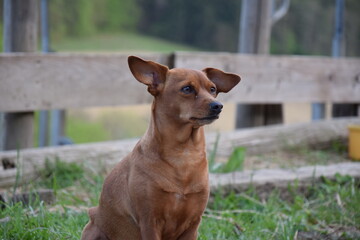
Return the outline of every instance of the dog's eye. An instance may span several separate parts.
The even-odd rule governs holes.
[[[216,93],[216,88],[215,87],[211,87],[210,90],[211,93]]]
[[[194,92],[194,90],[192,86],[186,86],[182,88],[181,91],[186,94],[190,94]]]

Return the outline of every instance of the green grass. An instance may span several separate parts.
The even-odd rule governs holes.
[[[112,139],[111,132],[107,129],[104,126],[101,122],[90,121],[81,116],[66,116],[65,135],[71,139],[75,143],[84,143],[95,142],[108,141]],[[34,140],[35,146],[38,146],[39,140],[39,111],[35,112]],[[50,131],[49,134],[50,136]]]
[[[76,117],[68,116],[66,120],[66,136],[70,138],[74,143],[83,143],[96,142],[107,141],[111,139],[111,135],[109,131],[99,122],[88,121],[84,119]]]
[[[81,227],[86,223],[87,219],[86,213],[75,213],[68,209],[64,208],[64,212],[51,212],[47,207],[40,203],[36,208],[26,207],[21,204],[16,204],[16,205],[9,207],[2,211],[0,215],[10,217],[10,222],[1,223],[0,227],[1,235],[0,239],[19,239],[26,240],[35,239],[40,240],[59,239],[80,239]]]
[[[66,52],[77,51],[79,52],[84,51],[88,51],[92,52],[96,51],[109,52],[121,51],[126,52],[137,51],[162,52],[185,51],[196,51],[197,49],[192,47],[180,44],[175,43],[154,37],[143,35],[136,33],[127,32],[123,33],[117,33],[96,35],[87,37],[79,38],[70,38],[64,39],[57,41],[53,41],[51,45],[53,50],[58,51],[68,51]]]
[[[66,163],[56,158],[55,162],[53,161],[46,160],[45,164],[45,168],[40,173],[42,180],[40,184],[47,188],[56,190],[58,189],[65,188],[71,186],[75,182],[83,177],[84,173],[83,167],[78,164],[74,163]]]
[[[245,159],[246,148],[242,147],[239,147],[235,148],[231,155],[227,161],[228,162],[216,162],[216,154],[218,149],[218,145],[220,137],[220,133],[217,133],[213,148],[212,149],[209,155],[208,160],[208,164],[209,172],[214,173],[227,173],[237,171],[242,171]]]
[[[250,189],[244,192],[238,193],[233,192],[225,195],[220,192],[213,194],[204,215],[199,231],[199,239],[209,240],[214,239],[296,239],[295,236],[305,233],[316,233],[326,237],[335,231],[340,231],[344,239],[359,239],[360,235],[350,236],[355,232],[348,229],[355,229],[359,234],[360,226],[360,213],[357,208],[360,204],[360,182],[350,177],[337,175],[334,180],[324,179],[315,185],[307,189],[306,194],[299,193],[295,182],[288,190],[291,197],[287,200],[281,199],[279,192],[274,190],[267,199],[261,199],[258,192],[254,189]],[[40,180],[27,184],[26,189],[36,189],[43,185],[54,188],[57,198],[56,203],[51,206],[47,206],[37,200],[30,206],[26,206],[19,203],[5,207],[0,213],[0,239],[79,239],[83,227],[88,220],[85,207],[97,205],[98,200],[104,178],[104,174],[81,165],[64,163],[59,160],[52,164],[48,164],[45,173]]]
[[[200,230],[201,235],[200,239],[296,239],[295,236],[306,232],[315,232],[324,236],[328,236],[337,229],[349,229],[353,227],[357,229],[359,235],[360,221],[360,213],[358,209],[360,202],[359,182],[350,177],[342,176],[338,176],[335,180],[324,179],[322,183],[309,189],[307,196],[297,193],[293,193],[292,199],[287,201],[281,199],[277,191],[272,192],[270,196],[267,200],[261,200],[254,190],[239,194],[233,193],[225,197],[220,194],[215,194],[213,203],[209,204],[206,212]],[[355,239],[350,236],[352,232],[342,231],[343,239]]]
[[[80,111],[76,112],[72,111],[67,116],[66,135],[76,143],[80,143],[97,142],[138,137],[139,137],[145,133],[147,126],[147,122],[141,116],[130,111],[118,111],[102,112],[98,117],[94,117],[93,119],[86,114]]]

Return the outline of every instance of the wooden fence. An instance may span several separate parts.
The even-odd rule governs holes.
[[[151,102],[151,95],[143,93],[146,87],[134,80],[127,66],[127,54],[18,54],[0,54],[0,112],[16,112],[40,110],[78,108],[101,106],[143,104]],[[194,52],[193,53],[157,54],[135,54],[141,57],[173,67],[182,67],[196,69],[207,67],[216,67],[226,71],[240,74],[242,78],[241,84],[228,94],[221,95],[220,99],[225,102],[242,103],[322,102],[360,103],[360,59],[342,58],[286,56],[268,56]],[[21,151],[20,158],[16,150],[0,152],[0,160],[15,165],[18,160],[23,163],[23,181],[28,181],[36,175],[36,171],[43,167],[46,159],[55,159],[59,157],[66,161],[89,161],[96,159],[111,165],[118,161],[131,150],[137,140],[124,140],[120,142],[89,144],[61,147],[51,147],[39,149],[28,149]],[[281,129],[274,128],[254,129],[222,135],[217,155],[228,156],[237,145],[246,146],[248,151],[259,153],[260,149],[278,148],[272,137],[272,132],[281,133]],[[275,135],[288,144],[299,144],[310,139],[326,142],[339,136],[344,137],[347,133],[346,127],[348,123],[359,124],[359,118],[339,120],[333,123],[319,122],[311,126],[303,125],[292,126],[288,132],[295,134],[284,140],[285,134]],[[0,187],[11,186],[16,180],[17,169],[0,169]],[[212,147],[216,136],[207,136],[208,147]],[[319,134],[320,130],[329,134]],[[298,136],[306,136],[305,140]],[[304,134],[304,128],[309,130]]]
[[[143,91],[145,87],[134,80],[128,68],[126,59],[129,54],[28,54],[18,53],[16,54],[0,54],[0,112],[14,112],[56,109],[78,108],[102,106],[140,104],[151,102],[151,96]],[[193,52],[191,53],[159,54],[138,54],[138,56],[173,67],[182,67],[196,69],[201,69],[205,67],[216,67],[226,71],[240,74],[242,78],[241,84],[228,94],[220,96],[221,100],[226,102],[249,103],[313,102],[323,102],[356,103],[360,102],[360,58],[339,58],[299,56],[267,56],[220,53],[207,53]]]

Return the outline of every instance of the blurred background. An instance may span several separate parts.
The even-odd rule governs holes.
[[[199,239],[360,239],[360,175],[360,164],[348,160],[360,160],[360,0],[0,0],[0,50],[5,53],[0,55],[0,208],[0,239],[79,239],[82,227],[88,220],[85,208],[97,205],[104,177],[116,163],[130,152],[137,140],[147,129],[150,117],[151,105],[126,105],[149,102],[146,86],[139,83],[131,76],[126,59],[131,54],[172,66],[194,68],[215,67],[241,74],[242,82],[226,96],[230,96],[219,119],[205,128],[208,134],[206,139],[208,164],[210,173],[230,173],[225,175],[210,175],[211,197],[199,230]],[[343,116],[357,116],[352,118],[339,118],[332,121],[318,121]],[[93,108],[81,108],[85,106],[108,106]],[[72,144],[66,147],[44,147]],[[94,144],[77,143],[102,142]]]
[[[50,51],[59,52],[140,52],[211,51],[239,52],[239,47],[241,10],[242,4],[241,0],[228,0],[224,1],[208,0],[185,1],[180,0],[48,0],[50,42]],[[291,0],[286,15],[272,26],[269,54],[332,56],[332,41],[334,33],[336,0]],[[146,106],[134,106],[82,109],[70,109],[65,113],[66,124],[65,135],[76,143],[92,142],[137,137],[142,135],[146,129],[149,119],[150,107]],[[360,0],[345,0],[343,55],[350,57],[360,56]],[[283,105],[282,110],[284,124],[311,121],[311,104],[301,104],[289,103]],[[228,131],[235,128],[236,105],[228,103],[220,120],[207,129],[213,131]],[[4,0],[0,0],[0,34],[2,39],[3,29],[3,5]],[[331,105],[326,105],[326,117],[331,117]]]
[[[207,0],[187,1],[179,0],[48,0],[51,47],[53,51],[136,51],[140,50],[168,52],[178,50],[224,51],[233,52],[238,52],[239,25],[241,10],[241,0],[229,0],[225,1]],[[319,55],[331,56],[331,40],[334,32],[335,0],[291,0],[289,9],[286,15],[272,27],[270,54]],[[345,0],[345,34],[346,56],[360,56],[360,0]],[[3,14],[3,0],[0,1],[1,15]],[[2,28],[3,16],[0,17],[1,29],[0,34],[3,34]]]

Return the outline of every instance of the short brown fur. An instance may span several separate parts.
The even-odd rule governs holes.
[[[88,240],[99,239],[122,239],[126,240],[147,239],[155,240],[164,239],[168,240],[177,239],[196,239],[198,227],[209,197],[208,166],[205,150],[205,142],[203,125],[211,123],[220,115],[222,105],[214,99],[219,92],[228,92],[240,81],[240,77],[234,74],[226,73],[214,68],[208,68],[201,71],[185,69],[169,69],[165,66],[150,61],[146,61],[134,56],[129,56],[128,61],[131,72],[138,81],[148,86],[148,92],[154,96],[151,121],[147,131],[137,144],[131,153],[118,163],[106,179],[104,183],[98,207],[89,209],[90,220],[83,230],[82,239]]]

